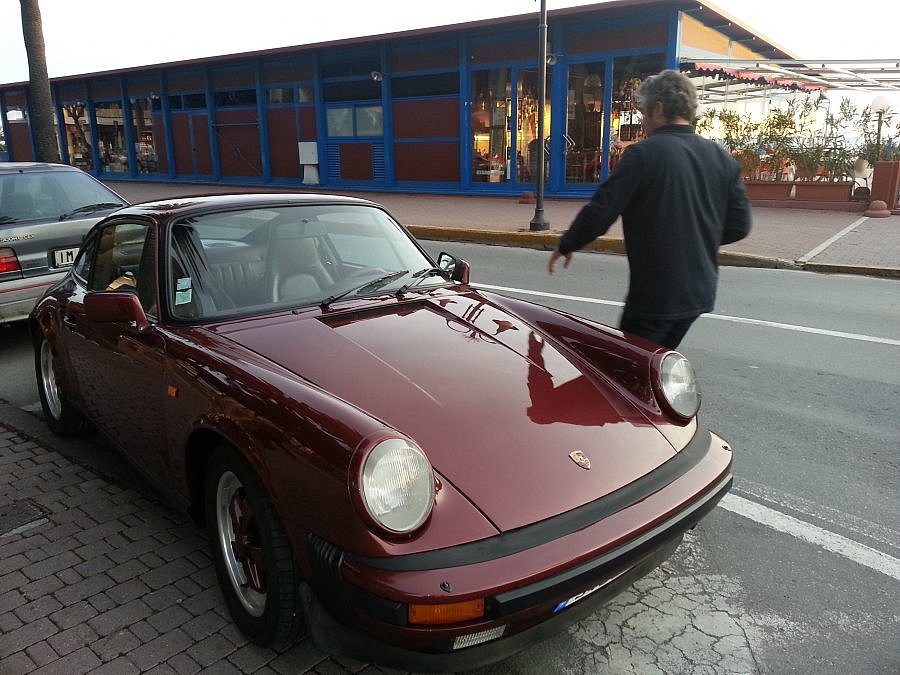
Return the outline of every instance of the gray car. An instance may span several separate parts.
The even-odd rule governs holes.
[[[0,162],[0,324],[25,319],[45,289],[60,279],[73,262],[84,235],[92,225],[114,210],[128,203],[125,199],[82,170],[67,165],[40,163]]]

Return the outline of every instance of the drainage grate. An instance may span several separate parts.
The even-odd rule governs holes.
[[[17,500],[10,503],[0,505],[0,536],[12,534],[37,525],[46,515],[46,511],[38,505],[28,500]]]

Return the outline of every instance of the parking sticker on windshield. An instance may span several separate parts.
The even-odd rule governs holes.
[[[192,281],[190,277],[176,279],[175,306],[190,303],[192,299]]]

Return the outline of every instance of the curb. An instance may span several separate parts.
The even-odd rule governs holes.
[[[823,263],[807,262],[802,264],[802,269],[806,271],[821,273],[847,274],[892,279],[900,279],[900,269],[895,268],[829,263]]]
[[[407,229],[417,238],[438,241],[450,241],[521,247],[552,251],[557,245],[561,231],[544,231],[536,232],[527,230],[511,231],[481,230],[419,225],[408,225]],[[719,264],[725,266],[797,270],[824,273],[846,274],[884,278],[900,278],[900,269],[894,268],[841,264],[807,262],[726,251],[719,251]],[[620,237],[601,237],[580,250],[619,254],[625,254],[624,240]]]

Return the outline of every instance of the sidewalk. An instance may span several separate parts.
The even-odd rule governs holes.
[[[773,268],[782,268],[900,278],[900,217],[870,218],[859,212],[827,210],[827,205],[818,205],[826,208],[805,209],[763,206],[754,206],[754,228],[749,238],[721,248],[722,264]],[[416,236],[423,239],[467,241],[550,249],[555,247],[560,232],[565,230],[585,201],[581,198],[545,200],[544,215],[551,228],[544,232],[530,232],[529,224],[534,215],[535,205],[507,196],[436,195],[334,191],[371,200],[383,205]],[[107,181],[108,185],[133,202],[195,194],[260,191],[273,191],[256,187],[145,182]],[[624,251],[621,223],[617,222],[606,235],[591,245],[590,250],[620,253]]]

